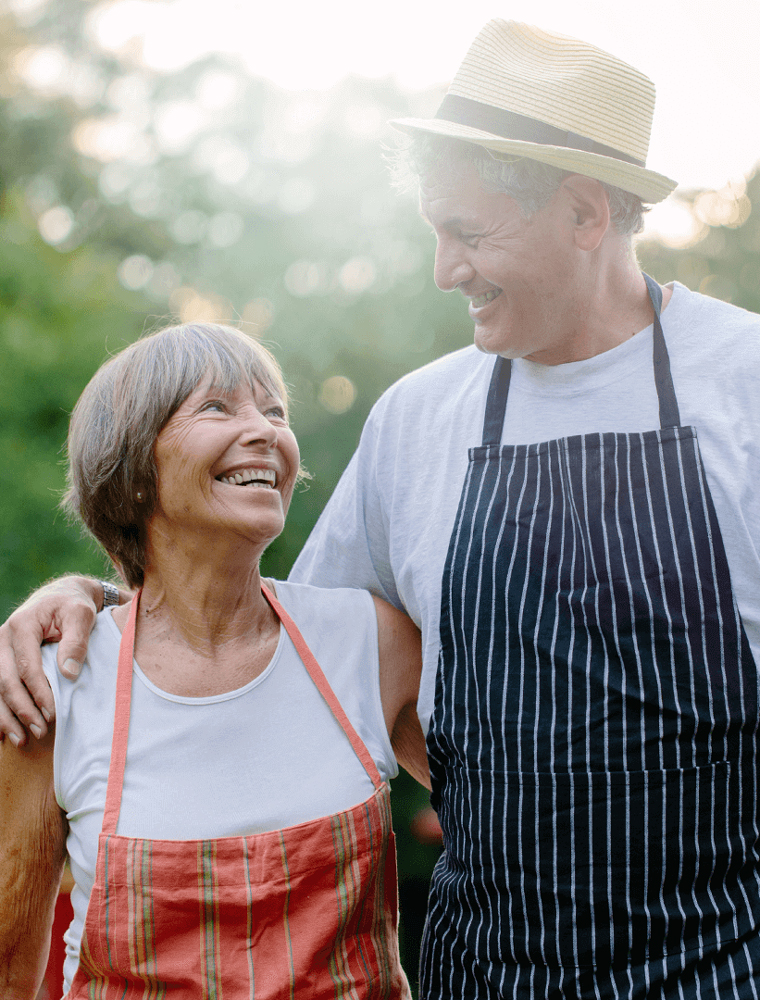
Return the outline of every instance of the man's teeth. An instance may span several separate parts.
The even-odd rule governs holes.
[[[254,487],[269,488],[274,488],[276,484],[276,474],[274,470],[268,469],[260,469],[252,468],[239,471],[231,475],[227,476],[222,475],[216,478],[221,482],[228,485],[250,485]]]
[[[500,293],[500,289],[492,289],[482,295],[471,298],[471,302],[474,307],[479,308],[485,305],[497,297]]]

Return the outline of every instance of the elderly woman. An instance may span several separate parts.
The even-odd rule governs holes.
[[[24,749],[5,742],[0,750],[0,995],[6,1000],[34,997],[43,973],[55,897],[67,853],[75,882],[65,968],[66,998],[237,998],[406,997],[410,994],[398,959],[395,860],[387,781],[397,773],[393,730],[414,704],[420,671],[419,633],[403,614],[365,592],[261,581],[258,561],[268,544],[281,532],[299,470],[298,444],[288,425],[286,389],[275,361],[262,347],[231,327],[185,324],[142,339],[104,364],[83,392],[70,422],[68,507],[78,514],[136,593],[132,603],[100,612],[78,683],[70,685],[57,673],[55,645],[44,650],[45,669],[55,697],[55,731]],[[406,763],[425,752],[420,731]]]

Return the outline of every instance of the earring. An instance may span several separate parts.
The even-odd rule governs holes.
[[[144,498],[144,496],[142,492],[138,491],[136,494],[136,499],[138,503],[142,502]]]

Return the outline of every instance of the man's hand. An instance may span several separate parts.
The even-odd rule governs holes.
[[[59,641],[58,666],[64,676],[73,679],[78,675],[85,656],[90,633],[103,600],[103,590],[98,581],[82,577],[68,576],[51,582],[32,594],[9,618],[0,628],[0,739],[7,735],[14,745],[21,746],[27,742],[26,726],[39,739],[46,735],[55,713],[53,696],[42,668],[40,646],[44,642]]]

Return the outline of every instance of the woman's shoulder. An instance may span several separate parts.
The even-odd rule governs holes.
[[[111,609],[105,609],[98,614],[88,641],[87,653],[79,676],[76,681],[70,681],[61,675],[57,663],[58,643],[50,643],[42,647],[42,661],[43,669],[51,686],[56,704],[56,712],[59,719],[76,691],[80,699],[88,692],[93,691],[102,693],[109,688],[109,678],[115,679],[120,640],[120,633],[112,617]]]
[[[351,588],[324,588],[284,581],[276,581],[277,596],[282,606],[294,621],[306,642],[318,658],[335,654],[342,648],[347,654],[350,648],[352,655],[370,651],[376,657],[378,626],[373,596],[365,590]]]
[[[303,616],[309,621],[317,616],[333,621],[337,620],[347,624],[346,614],[356,614],[374,621],[376,620],[372,595],[366,590],[354,588],[326,588],[286,581],[271,581],[278,600],[299,625],[298,617]]]

